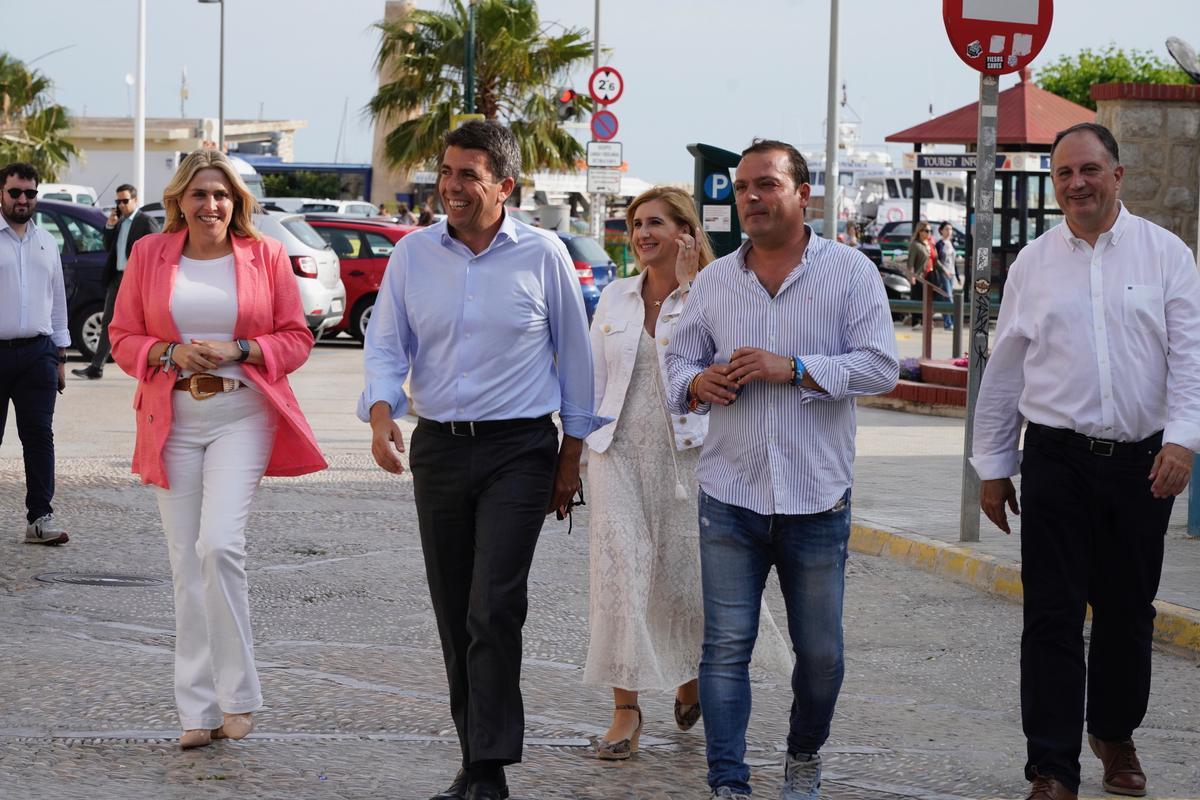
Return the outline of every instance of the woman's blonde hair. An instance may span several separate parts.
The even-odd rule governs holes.
[[[677,226],[686,227],[697,242],[700,269],[715,259],[711,243],[701,224],[694,202],[690,194],[680,188],[667,186],[658,186],[645,191],[634,199],[627,208],[626,215],[627,230],[635,260],[637,259],[637,250],[632,244],[634,233],[634,218],[637,208],[644,203],[657,200],[666,206],[668,215]]]
[[[228,230],[233,234],[261,240],[261,235],[253,225],[253,214],[257,208],[257,201],[227,156],[218,150],[202,149],[193,152],[182,161],[175,174],[163,191],[163,203],[166,213],[166,220],[163,230],[168,233],[186,229],[187,223],[181,209],[180,202],[188,186],[200,170],[212,168],[221,171],[230,185],[232,193],[233,211]]]
[[[913,233],[910,239],[910,245],[918,241],[922,233],[931,231],[930,225],[925,221],[919,221],[913,229]]]

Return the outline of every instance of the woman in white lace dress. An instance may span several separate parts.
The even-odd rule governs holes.
[[[695,469],[708,418],[695,415],[673,416],[666,410],[662,360],[696,272],[713,258],[712,248],[701,228],[691,196],[678,188],[656,187],[635,198],[626,215],[633,250],[641,271],[637,276],[614,281],[603,292],[591,327],[598,413],[616,420],[588,437],[592,511],[590,519],[590,643],[584,683],[613,687],[615,709],[611,727],[595,745],[600,759],[623,759],[636,752],[641,726],[639,690],[675,690],[675,722],[687,731],[701,716],[696,678],[704,630],[698,543]]]

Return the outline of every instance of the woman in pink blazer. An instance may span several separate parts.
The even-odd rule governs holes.
[[[224,154],[206,149],[188,155],[163,193],[167,217],[163,233],[144,237],[133,247],[109,329],[115,361],[139,381],[133,404],[138,418],[132,469],[156,489],[173,572],[176,618],[175,688],[184,748],[208,745],[214,738],[242,738],[252,730],[251,713],[263,705],[255,667],[245,568],[245,527],[253,495],[263,474],[295,476],[327,467],[286,377],[305,363],[313,345],[289,261],[280,242],[265,238],[253,227],[254,198]]]

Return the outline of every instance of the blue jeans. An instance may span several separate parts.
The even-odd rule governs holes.
[[[953,297],[953,293],[954,279],[943,272],[941,275],[941,287],[946,293],[946,297],[939,297],[938,300],[952,301]],[[953,312],[949,312],[943,315],[944,330],[951,330],[956,323]]]
[[[792,679],[793,699],[787,745],[790,753],[816,754],[827,739],[844,671],[842,619],[845,568],[850,530],[850,493],[848,489],[840,502],[827,512],[808,515],[764,515],[719,501],[699,491],[699,523],[705,622],[703,651],[699,672],[701,702],[705,721],[709,786],[729,786],[734,792],[750,794],[749,768],[745,761],[745,735],[752,707],[748,666],[756,638],[761,597],[770,568],[776,566],[786,606],[789,632],[796,658]]]

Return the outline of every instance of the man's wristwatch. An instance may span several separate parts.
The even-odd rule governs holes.
[[[236,362],[239,363],[245,362],[251,355],[251,351],[250,342],[245,339],[237,339],[236,342],[240,352]]]
[[[66,351],[64,348],[59,348],[57,351],[57,358],[60,365],[67,363],[68,359]]]

